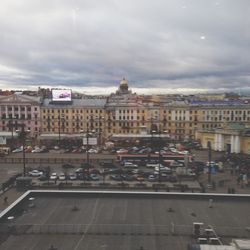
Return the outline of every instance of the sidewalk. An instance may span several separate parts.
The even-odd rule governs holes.
[[[0,212],[2,211],[6,208],[18,198],[25,192],[21,192],[17,191],[15,187],[13,187],[11,188],[5,192],[0,194]],[[7,197],[7,202],[4,201],[4,198]]]
[[[206,189],[206,192],[209,193],[223,193],[227,194],[229,190],[233,188],[234,189],[236,194],[250,194],[250,187],[239,185],[237,182],[237,175],[233,174],[230,173],[230,169],[224,169],[226,170],[222,173],[218,173],[215,175],[211,175],[211,183],[215,182],[214,183],[216,184],[216,188],[214,189],[209,189],[207,188],[208,184],[208,175],[206,174],[202,174],[199,178],[199,182],[203,184]]]

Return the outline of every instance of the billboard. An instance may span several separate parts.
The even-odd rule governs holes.
[[[55,102],[64,102],[71,101],[72,99],[71,90],[69,89],[52,89],[52,101]]]

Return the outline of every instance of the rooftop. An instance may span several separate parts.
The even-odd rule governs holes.
[[[57,103],[54,102],[52,103],[51,99],[46,99],[48,98],[44,99],[42,106],[44,107],[48,107],[52,108],[52,107],[56,108],[60,108],[64,106],[67,107],[71,106],[72,107],[85,107],[83,106],[90,107],[103,108],[106,103],[106,99],[102,99],[98,98],[94,99],[93,98],[89,99],[72,99],[72,102],[69,102],[69,104],[63,104],[59,102]]]
[[[228,244],[233,239],[249,238],[250,219],[249,215],[250,195],[224,195],[175,193],[145,192],[137,192],[65,191],[28,191],[14,204],[0,214],[0,225],[1,235],[0,249],[40,249],[50,249],[51,244],[59,250],[68,249],[84,249],[88,250],[113,249],[117,250],[124,249],[164,250],[168,249],[179,250],[187,249],[188,244],[196,244],[197,240],[193,236],[193,222],[204,223],[204,228],[211,226],[224,244]],[[211,209],[211,198],[213,205]]]

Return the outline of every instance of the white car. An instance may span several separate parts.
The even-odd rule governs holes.
[[[170,172],[173,171],[169,168],[162,165],[160,165],[160,171],[166,172]],[[157,166],[156,168],[155,166],[155,171],[159,172],[159,166]]]
[[[128,150],[124,149],[120,149],[115,152],[119,154],[124,154],[128,153]]]
[[[174,153],[178,153],[178,150],[175,148],[169,148],[170,151]]]
[[[65,180],[66,178],[65,174],[64,173],[60,173],[59,176],[59,180]]]
[[[159,167],[159,163],[156,163],[150,162],[146,164],[147,169],[148,168],[152,168]]]
[[[125,168],[138,168],[138,165],[131,162],[125,162],[124,165]]]
[[[57,173],[52,173],[50,177],[50,180],[57,180],[58,176],[57,177]]]
[[[69,174],[69,179],[72,180],[76,180],[77,178],[76,174],[72,173]]]
[[[30,152],[32,153],[38,153],[42,152],[42,149],[38,147],[37,147]]]
[[[34,177],[38,177],[44,174],[42,173],[44,172],[42,172],[38,170],[33,170],[28,172],[29,175]]]
[[[18,148],[17,148],[12,151],[14,153],[22,152],[23,151],[23,147],[22,146]]]
[[[189,154],[189,151],[185,150],[181,151],[178,151],[178,154],[186,155]]]
[[[89,148],[88,153],[98,153],[98,150],[94,149],[90,149]]]

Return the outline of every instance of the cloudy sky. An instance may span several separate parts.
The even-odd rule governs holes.
[[[78,89],[87,93],[107,93],[117,88],[120,80],[124,77],[128,79],[130,87],[137,92],[153,92],[174,91],[178,92],[210,90],[245,89],[250,85],[250,0],[144,0],[20,0],[1,0],[0,11],[0,88],[5,89],[13,88],[18,89],[31,88],[35,89],[40,86],[60,87]]]

